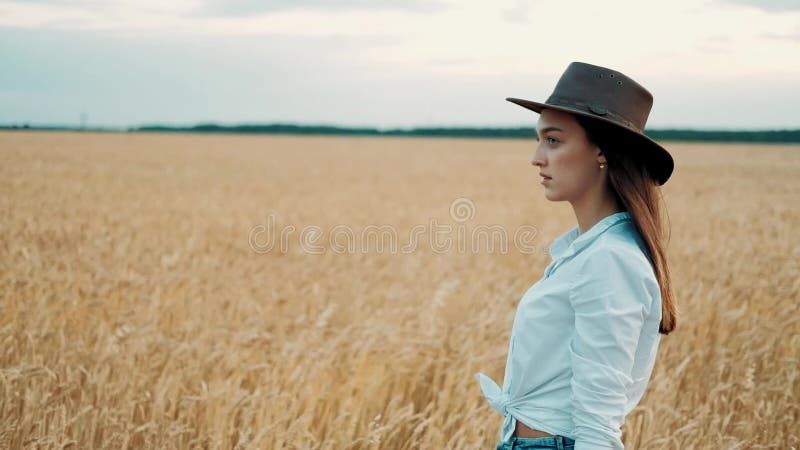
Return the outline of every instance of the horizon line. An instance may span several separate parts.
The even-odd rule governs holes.
[[[260,127],[321,128],[349,131],[375,131],[380,133],[434,130],[533,130],[535,126],[525,125],[419,125],[399,126],[347,125],[318,122],[305,122],[275,121],[265,122],[249,121],[233,122],[211,121],[199,121],[188,123],[160,122],[144,123],[136,125],[81,125],[24,121],[0,123],[0,130],[17,129],[56,129],[80,131],[118,131],[125,132],[146,131],[150,129],[181,130],[190,131],[200,128],[215,127],[221,130],[241,128]],[[697,127],[672,125],[670,126],[646,127],[645,132],[661,132],[666,131],[755,133],[756,132],[789,132],[800,131],[800,125],[792,127],[746,128]]]

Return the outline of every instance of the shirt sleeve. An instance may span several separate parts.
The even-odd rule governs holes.
[[[650,268],[647,260],[621,249],[601,248],[586,257],[570,291],[570,299],[575,315],[575,329],[569,345],[569,350],[573,373],[571,383],[572,416],[575,428],[576,439],[575,450],[624,450],[621,438],[621,428],[625,414],[627,389],[632,383],[631,375],[636,350],[645,319],[653,303],[646,281]]]

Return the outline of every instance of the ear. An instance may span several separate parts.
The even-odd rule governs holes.
[[[602,151],[598,149],[597,155],[598,159],[597,158],[598,163],[603,163],[603,164],[607,163],[606,158]]]

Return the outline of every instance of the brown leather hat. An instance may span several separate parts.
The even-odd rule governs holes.
[[[559,110],[599,120],[608,124],[631,138],[634,145],[621,150],[634,152],[644,163],[659,185],[663,185],[669,178],[674,168],[674,160],[667,150],[644,134],[644,127],[653,103],[653,95],[634,80],[619,72],[603,67],[580,62],[572,62],[563,73],[550,97],[543,103],[515,98],[505,99],[539,113],[546,108]]]

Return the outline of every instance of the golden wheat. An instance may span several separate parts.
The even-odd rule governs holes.
[[[502,418],[485,403],[473,375],[477,370],[501,378],[515,304],[547,265],[546,244],[575,223],[568,204],[547,202],[529,160],[534,142],[489,140],[4,132],[0,142],[0,448],[447,449],[494,448]],[[664,338],[649,390],[623,428],[627,449],[800,449],[800,238],[800,146],[667,144],[676,158],[676,173],[663,189],[672,231],[668,250],[681,314],[677,331]],[[371,225],[392,227],[405,244],[415,224],[430,227],[435,219],[440,225],[496,225],[510,232],[524,226],[535,231],[533,250],[436,249],[424,237],[414,251],[337,251],[326,241],[318,255],[301,246],[298,234],[312,224],[327,233],[342,224],[359,233]],[[286,248],[266,251],[262,241],[271,214],[278,229],[295,228]],[[458,201],[470,209],[469,221],[455,221],[451,207]]]

